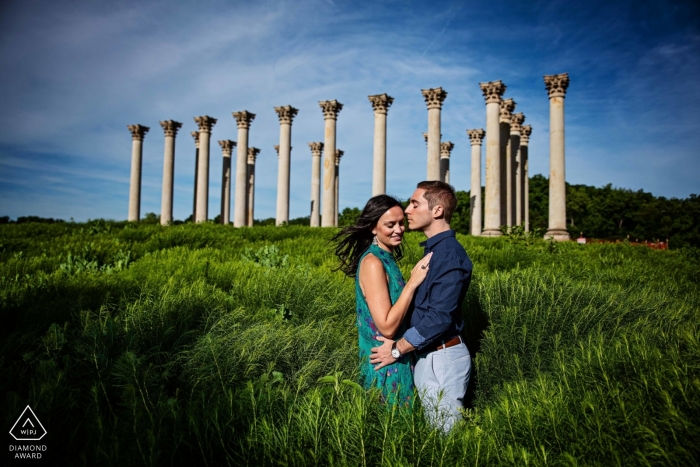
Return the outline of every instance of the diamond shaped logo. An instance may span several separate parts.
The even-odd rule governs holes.
[[[9,432],[17,441],[37,441],[42,439],[47,433],[43,426],[30,407],[31,406],[27,406]]]

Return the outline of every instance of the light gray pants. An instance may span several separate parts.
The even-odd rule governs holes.
[[[434,427],[439,428],[447,434],[462,417],[460,411],[467,388],[471,370],[471,358],[465,343],[460,344],[444,349],[433,351],[425,354],[419,353],[414,372],[414,382],[429,422]]]

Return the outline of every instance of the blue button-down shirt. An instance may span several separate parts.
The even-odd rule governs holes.
[[[448,339],[458,335],[464,327],[464,322],[461,317],[460,306],[465,296],[471,280],[473,265],[462,245],[457,241],[453,229],[438,234],[421,243],[425,254],[433,252],[429,265],[429,269],[426,279],[417,289],[414,296],[410,327],[403,336],[415,348],[420,349],[441,339]]]

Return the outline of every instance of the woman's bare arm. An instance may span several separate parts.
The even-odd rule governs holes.
[[[361,263],[359,274],[360,286],[368,305],[373,320],[377,328],[384,337],[393,338],[407,312],[416,289],[425,278],[427,274],[430,254],[416,264],[409,279],[396,303],[392,307],[388,286],[386,273],[381,260],[372,254],[367,254]]]

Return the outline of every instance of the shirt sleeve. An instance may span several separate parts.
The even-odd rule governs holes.
[[[419,349],[423,346],[425,342],[425,338],[417,331],[416,327],[411,327],[404,333],[403,338],[413,346],[414,348]]]
[[[428,308],[426,312],[422,313],[422,318],[415,326],[410,328],[405,332],[404,337],[412,346],[418,349],[445,333],[453,323],[452,311],[459,309],[459,301],[463,285],[471,272],[456,266],[441,272],[432,281],[426,304]]]

